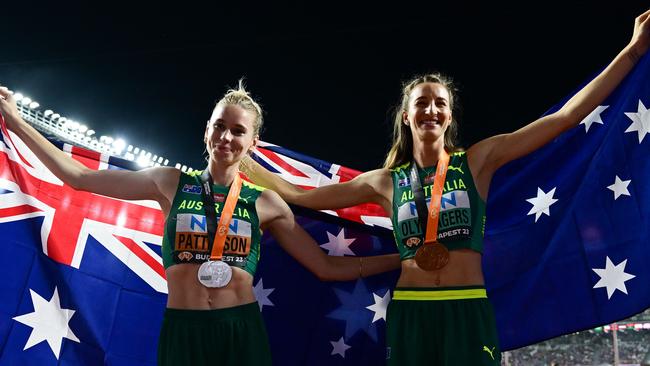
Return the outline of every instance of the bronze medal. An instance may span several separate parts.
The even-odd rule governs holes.
[[[426,243],[416,250],[415,259],[416,263],[422,270],[431,271],[438,270],[446,266],[449,261],[449,251],[445,246],[438,242],[431,243]]]

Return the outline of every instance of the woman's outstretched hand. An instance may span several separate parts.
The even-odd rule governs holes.
[[[14,125],[20,120],[20,114],[17,107],[16,102],[14,98],[12,93],[6,87],[0,86],[0,112],[4,118],[6,124],[9,129]]]
[[[650,45],[650,9],[636,18],[635,21],[634,31],[630,42],[630,46],[632,46],[636,54],[637,58],[640,58],[648,49]]]

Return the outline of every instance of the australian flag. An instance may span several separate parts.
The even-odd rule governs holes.
[[[74,190],[50,173],[16,136],[6,130],[3,123],[0,138],[0,265],[4,273],[0,281],[0,365],[143,365],[154,365],[157,337],[166,299],[166,281],[160,253],[163,216],[156,202],[130,202]],[[76,160],[92,169],[117,169],[110,157],[63,144],[63,149]]]
[[[614,93],[577,126],[543,148],[500,169],[493,179],[489,199],[483,264],[489,295],[495,306],[502,349],[513,349],[563,334],[606,324],[628,317],[650,307],[650,236],[647,223],[650,218],[650,171],[648,165],[650,121],[650,59],[647,55]],[[163,217],[155,202],[124,201],[72,190],[51,174],[17,137],[3,128],[0,143],[0,262],[5,274],[0,281],[0,365],[155,365],[158,334],[166,299],[166,286],[160,251]],[[399,272],[394,272],[350,282],[322,283],[293,260],[268,236],[263,236],[262,261],[252,284],[268,329],[275,365],[376,365],[385,362],[385,313]],[[381,207],[369,204],[336,211],[315,211],[293,206],[298,221],[329,255],[363,256],[396,252],[389,221]],[[307,188],[348,181],[360,172],[309,157],[266,143],[255,154],[256,160],[291,183]],[[131,169],[125,161],[65,145],[61,147],[74,158],[92,169]]]
[[[650,307],[650,138],[650,55],[646,54],[617,89],[574,128],[564,133],[544,147],[501,168],[493,178],[488,200],[483,266],[489,295],[495,306],[501,344],[504,349],[518,348],[566,333],[588,329],[623,319]],[[563,101],[548,111],[552,112],[562,107]]]
[[[158,204],[150,201],[127,201],[74,190],[55,177],[18,138],[2,125],[0,140],[0,241],[3,253],[0,262],[5,274],[0,281],[0,365],[155,365],[158,336],[166,301],[166,279],[161,257],[163,218]],[[340,283],[323,283],[296,263],[268,236],[263,236],[262,260],[254,281],[254,290],[271,338],[274,364],[291,365],[381,364],[384,359],[384,326],[387,307],[398,273],[394,272],[364,280]],[[297,219],[329,255],[370,255],[395,252],[388,220],[379,206],[363,205],[334,212],[314,212],[296,207]],[[351,179],[360,172],[304,157],[300,158],[314,165],[293,161],[288,155],[277,157],[270,147],[259,152],[274,159],[308,188]],[[134,169],[130,162],[65,144],[58,144],[72,158],[93,169]]]

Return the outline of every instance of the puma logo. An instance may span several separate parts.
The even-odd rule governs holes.
[[[489,354],[493,361],[494,359],[495,361],[494,355],[493,357],[493,352],[495,348],[494,346],[491,350],[486,346],[483,346],[483,351],[488,352],[486,353],[490,353]]]
[[[461,174],[465,174],[464,173],[462,169],[462,161],[459,167],[455,167],[450,165],[449,167],[448,165],[448,170],[452,170],[460,172]]]

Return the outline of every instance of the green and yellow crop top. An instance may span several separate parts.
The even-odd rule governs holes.
[[[450,250],[466,248],[482,252],[485,220],[485,203],[478,194],[467,161],[467,157],[464,151],[451,154],[442,196],[438,232],[438,241],[442,243]],[[395,238],[401,260],[413,258],[418,248],[423,245],[424,235],[418,217],[416,206],[410,184],[410,171],[412,162],[390,170],[393,182],[393,213],[391,219]],[[417,168],[427,203],[429,205],[435,170],[435,166],[423,169]]]
[[[181,173],[178,185],[171,209],[165,225],[162,247],[162,255],[164,267],[185,263],[203,263],[210,259],[212,244],[208,241],[207,230],[207,222],[202,199],[201,171],[195,171],[191,173]],[[265,188],[243,181],[238,201],[235,207],[224,247],[222,260],[232,266],[241,268],[254,276],[259,261],[261,236],[260,225],[255,206],[255,202]],[[228,193],[229,187],[212,184],[217,218],[218,221]]]

